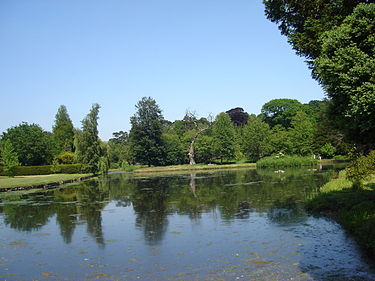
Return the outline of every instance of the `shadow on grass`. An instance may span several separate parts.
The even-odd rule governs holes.
[[[360,246],[375,265],[375,183],[366,184],[366,190],[349,189],[345,189],[338,191],[333,191],[320,194],[308,202],[305,207],[311,213],[318,216],[327,216],[341,224],[357,241]]]

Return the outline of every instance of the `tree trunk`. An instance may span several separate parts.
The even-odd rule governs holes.
[[[194,158],[195,156],[194,145],[196,137],[194,137],[191,142],[188,154],[189,158],[189,164],[191,165],[195,165],[196,163]]]

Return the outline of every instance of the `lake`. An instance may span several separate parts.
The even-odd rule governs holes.
[[[0,194],[0,280],[341,280],[375,280],[375,272],[361,254],[352,238],[336,223],[327,219],[310,216],[303,209],[304,202],[316,196],[320,187],[336,173],[331,166],[318,170],[307,169],[288,169],[282,174],[270,169],[246,170],[235,170],[173,174],[141,175],[118,173],[52,190],[23,193],[12,193]]]

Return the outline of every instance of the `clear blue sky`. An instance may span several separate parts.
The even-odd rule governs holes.
[[[1,0],[0,8],[0,132],[23,121],[41,125],[43,129],[50,131],[59,105],[65,104],[75,127],[81,127],[81,122],[95,101],[101,105],[99,125],[100,137],[106,141],[115,131],[131,129],[129,119],[135,112],[135,104],[144,96],[152,96],[162,109],[164,117],[169,120],[182,119],[186,110],[196,111],[199,116],[205,116],[209,113],[216,114],[238,106],[243,107],[247,112],[258,114],[263,104],[274,98],[293,98],[305,103],[311,100],[324,98],[324,94],[317,82],[312,79],[303,58],[298,57],[274,24],[268,21],[264,15],[264,8],[261,0],[113,0],[104,1],[98,0]]]

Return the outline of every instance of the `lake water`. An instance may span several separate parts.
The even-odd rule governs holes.
[[[115,174],[58,189],[25,194],[9,193],[0,195],[0,280],[341,280],[375,280],[375,273],[362,256],[354,242],[338,224],[326,219],[313,217],[305,213],[302,206],[305,201],[315,196],[320,188],[335,173],[330,169],[315,171],[304,169],[293,169],[279,174],[271,170],[240,170],[149,176],[125,174]]]

